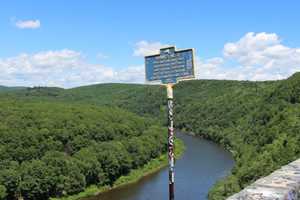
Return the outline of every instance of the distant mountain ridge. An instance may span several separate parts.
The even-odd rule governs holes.
[[[5,91],[12,91],[26,89],[26,87],[25,87],[19,86],[21,87],[17,87],[13,86],[15,87],[1,86],[0,84],[0,92]]]

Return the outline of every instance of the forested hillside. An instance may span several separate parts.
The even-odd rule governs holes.
[[[231,175],[217,183],[209,195],[209,199],[223,199],[233,193],[238,191],[258,178],[268,174],[282,165],[300,157],[300,117],[300,76],[298,72],[288,79],[279,81],[258,82],[240,81],[206,80],[198,80],[182,82],[175,86],[175,121],[177,128],[195,133],[222,145],[233,153],[236,163]],[[101,84],[65,90],[57,88],[31,88],[15,92],[10,92],[1,97],[25,101],[39,102],[43,101],[68,103],[69,104],[87,104],[97,106],[119,107],[130,111],[142,116],[150,116],[154,119],[158,119],[161,123],[165,123],[165,89],[160,86],[151,86],[120,84]]]
[[[190,91],[193,97],[189,97],[186,95],[178,95],[177,117],[177,127],[188,131],[192,131],[204,137],[214,141],[222,145],[233,153],[236,163],[231,175],[225,179],[218,182],[209,194],[209,199],[222,199],[238,191],[253,182],[260,177],[268,174],[283,165],[300,157],[300,133],[299,135],[300,120],[299,116],[300,107],[298,103],[299,95],[300,74],[296,74],[287,80],[270,82],[248,82],[226,81],[211,82],[205,81],[201,84],[197,84],[197,81],[180,85],[178,86],[186,89],[181,92]],[[206,86],[212,90],[204,90]]]
[[[26,200],[47,199],[51,197],[56,197],[74,194],[84,190],[88,185],[95,184],[99,186],[104,185],[112,185],[116,179],[143,165],[153,158],[157,157],[166,151],[166,131],[153,120],[144,118],[137,115],[121,109],[78,104],[69,105],[64,103],[22,101],[3,96],[0,106],[0,199],[14,199],[22,197]]]
[[[40,87],[28,88],[24,90],[8,92],[3,95],[0,95],[0,98],[4,96],[8,96],[13,99],[18,99],[26,101],[48,101],[74,103],[105,106],[120,107],[143,116],[160,116],[163,120],[165,114],[164,110],[167,109],[162,105],[166,102],[165,97],[165,91],[163,87],[155,86],[149,86],[133,84],[122,84],[114,83],[112,84],[103,84],[86,86],[70,89],[66,89],[50,87]]]

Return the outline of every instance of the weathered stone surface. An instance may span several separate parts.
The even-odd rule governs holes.
[[[300,159],[282,167],[274,172],[268,176],[260,179],[240,192],[228,198],[227,200],[300,200]]]

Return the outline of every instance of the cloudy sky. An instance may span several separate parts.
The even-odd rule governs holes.
[[[254,0],[250,1],[184,0],[161,1],[157,0],[147,1],[141,0],[119,1],[70,1],[51,0],[40,1],[28,0],[22,1],[13,0],[0,3],[0,85],[17,86],[57,86],[67,88],[90,84],[112,82],[144,83],[144,56],[155,53],[162,47],[174,45],[178,48],[196,48],[196,60],[197,78],[202,79],[264,80],[270,80],[283,79],[300,70],[300,30],[299,26],[300,14],[300,0],[272,1],[264,1]]]

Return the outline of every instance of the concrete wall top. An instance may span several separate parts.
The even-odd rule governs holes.
[[[300,199],[299,188],[300,190],[300,159],[282,167],[274,172],[268,176],[260,179],[255,182],[238,193],[226,199],[229,200],[296,200]]]

